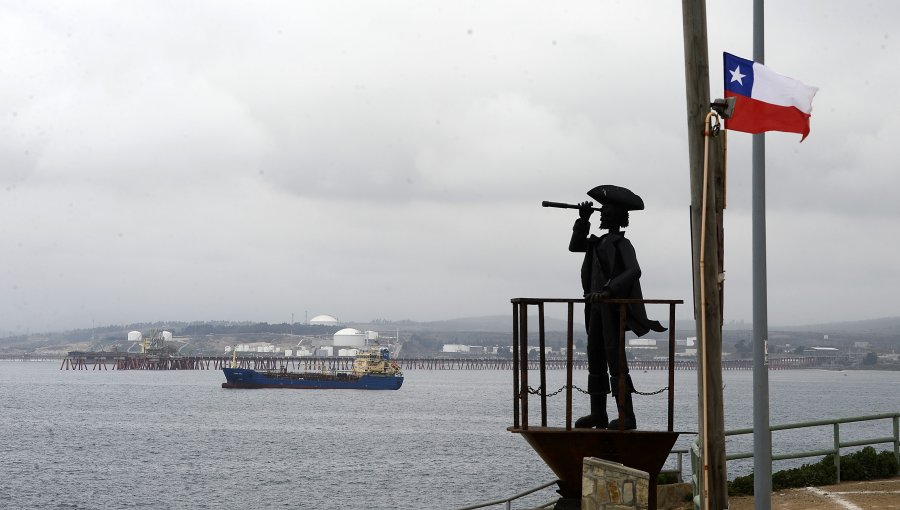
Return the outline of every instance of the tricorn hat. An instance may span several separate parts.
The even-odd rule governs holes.
[[[601,204],[607,204],[619,206],[627,210],[644,210],[644,203],[640,197],[626,188],[613,185],[600,185],[587,192],[589,196]]]

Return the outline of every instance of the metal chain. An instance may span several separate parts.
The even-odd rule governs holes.
[[[633,393],[644,396],[649,396],[656,395],[668,390],[668,387],[664,387],[653,392],[641,392],[635,389]],[[533,395],[538,395],[542,394],[543,386],[536,388],[529,386],[528,385],[527,392]],[[563,386],[551,393],[544,395],[547,397],[552,397],[562,392],[567,386]],[[573,388],[578,391],[585,394],[590,394],[585,390],[573,385]]]
[[[639,395],[646,396],[650,396],[662,393],[664,391],[668,390],[668,387],[664,387],[660,389],[653,392],[641,392],[635,389],[634,392],[635,393]]]

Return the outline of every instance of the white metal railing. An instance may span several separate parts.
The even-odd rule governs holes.
[[[508,498],[479,503],[457,509],[458,510],[473,510],[503,504],[505,504],[506,510],[511,510],[513,501],[524,497],[556,484],[559,481],[555,479],[537,487],[532,488]],[[538,509],[542,509],[550,507],[556,503],[559,498],[553,500],[541,505],[530,508]]]
[[[784,430],[829,426],[833,427],[832,438],[833,448],[771,455],[771,461],[816,457],[833,454],[835,466],[836,482],[841,483],[840,470],[840,459],[841,449],[850,447],[879,444],[892,444],[894,455],[900,466],[900,413],[884,413],[880,414],[827,420],[820,420],[778,425],[770,425],[769,432]],[[841,441],[840,436],[840,424],[849,423],[882,420],[887,419],[892,420],[893,435],[880,437],[854,441]],[[702,473],[699,457],[699,443],[697,439],[691,445],[692,481],[694,488],[694,508],[702,508],[702,495],[699,489]],[[733,460],[753,458],[753,452],[741,452],[725,456],[727,460]],[[753,428],[745,428],[725,432],[725,436],[747,435],[753,433]]]
[[[673,469],[661,469],[660,474],[672,473],[676,475],[679,482],[681,482],[684,480],[683,465],[683,455],[690,453],[690,449],[679,449],[675,450],[673,449],[670,453],[670,455],[676,455],[676,467]]]

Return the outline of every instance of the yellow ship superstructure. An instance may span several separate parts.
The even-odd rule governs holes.
[[[379,349],[375,348],[360,352],[356,355],[352,370],[354,374],[359,375],[367,374],[388,375],[401,375],[401,370],[400,365],[395,361],[391,360],[388,349],[384,348]]]

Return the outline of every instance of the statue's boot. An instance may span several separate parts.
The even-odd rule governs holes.
[[[632,393],[634,390],[630,377],[626,375],[626,387],[624,392],[620,392],[616,378],[611,378],[611,387],[616,399],[618,408],[621,408],[621,414],[624,425],[623,430],[632,430],[636,429],[636,419],[633,408]],[[610,430],[619,430],[619,417],[609,423],[607,428]],[[625,393],[622,395],[619,393]]]
[[[577,428],[607,428],[608,424],[608,417],[606,409],[607,395],[604,393],[600,394],[590,394],[591,412],[590,414],[577,419],[574,426]]]

